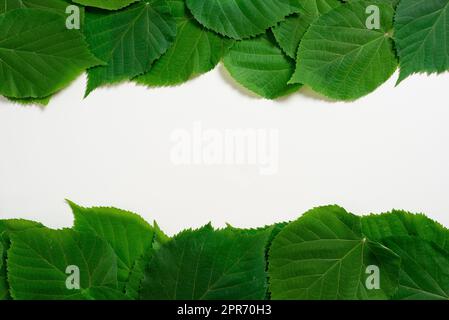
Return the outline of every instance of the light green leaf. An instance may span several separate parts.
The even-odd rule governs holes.
[[[225,67],[233,78],[244,87],[253,92],[267,99],[274,99],[291,93],[299,89],[300,85],[293,85],[287,84],[294,71],[294,61],[287,57],[277,45],[267,36],[261,36],[257,38],[236,42],[225,57],[224,62]]]
[[[111,247],[104,241],[90,234],[81,234],[71,230],[53,230],[42,228],[38,229],[32,229],[12,234],[11,239],[11,247],[8,253],[8,278],[10,283],[12,298],[22,300],[39,299],[52,300],[89,298],[88,294],[83,291],[93,287],[109,287],[113,289],[117,288],[117,258]],[[79,268],[80,274],[80,284],[81,290],[71,290],[67,288],[66,282],[70,274],[66,272],[68,266],[75,266]]]
[[[300,42],[302,38],[312,22],[321,15],[342,4],[339,0],[306,0],[300,2],[302,6],[299,11],[299,14],[295,14],[286,18],[286,20],[279,23],[279,25],[275,26],[272,30],[277,42],[288,56],[294,59],[296,58],[297,50]]]
[[[195,21],[184,5],[184,0],[174,0],[169,2],[173,14],[176,19],[177,27],[177,35],[174,43],[162,57],[154,63],[149,72],[144,75],[137,78],[137,82],[150,86],[163,86],[180,84],[195,76],[197,76],[212,70],[222,58],[224,54],[233,43],[233,41],[219,36],[213,32],[208,30]]]
[[[379,215],[371,215],[362,217],[362,229],[364,234],[372,241],[380,241],[385,238],[395,236],[414,236],[434,243],[449,252],[449,230],[445,228],[440,224],[434,221],[422,214],[413,214],[403,211],[394,210],[393,212]]]
[[[99,60],[92,56],[83,37],[78,30],[68,30],[65,25],[65,18],[58,14],[38,9],[18,9],[6,13],[0,16],[0,79],[0,94],[12,98],[40,98],[49,96],[63,88],[82,73],[85,69],[100,64]]]
[[[361,97],[371,92],[383,83],[393,74],[397,67],[397,63],[391,39],[389,33],[391,31],[394,11],[391,5],[386,2],[372,1],[354,1],[338,7],[323,15],[313,22],[299,45],[296,70],[291,80],[292,83],[302,83],[307,85],[317,92],[334,99],[345,100],[353,100]],[[367,13],[366,8],[371,5],[377,5],[380,10],[380,30],[366,28]]]
[[[233,299],[261,299],[265,297],[266,287],[265,258],[265,247],[269,236],[269,232],[262,232],[252,235],[229,229],[214,231],[210,225],[196,231],[185,231],[175,237],[154,254],[145,273],[145,277],[142,283],[141,299],[164,299],[209,300],[222,299],[226,300]]]
[[[115,12],[90,12],[86,14],[85,32],[87,40],[91,47],[93,53],[100,58],[107,62],[107,66],[101,66],[93,68],[88,71],[88,84],[86,96],[97,87],[107,84],[111,84],[133,78],[148,71],[154,61],[164,54],[173,42],[176,34],[176,23],[165,0],[153,0],[140,2],[123,10]]]
[[[44,227],[42,224],[31,221],[23,220],[0,220],[0,245],[3,249],[3,253],[0,256],[0,300],[7,300],[11,299],[9,291],[9,286],[7,278],[7,251],[10,246],[10,235],[14,232],[21,231],[33,228],[40,228]]]
[[[133,3],[141,0],[72,0],[76,3],[86,6],[93,7],[110,10],[117,10],[125,7],[128,6]]]
[[[386,248],[365,238],[362,233],[360,218],[348,213],[340,207],[331,206],[318,208],[310,211],[294,222],[285,227],[274,240],[270,250],[269,261],[270,290],[272,299],[384,299],[388,298],[396,291],[399,271],[400,258]],[[380,271],[380,289],[370,289],[365,285],[368,278],[367,266],[377,266]]]
[[[440,73],[449,70],[449,0],[401,0],[398,6],[395,19],[395,37],[400,63],[400,77],[398,83],[414,73]]]
[[[398,292],[394,297],[395,299],[426,300],[449,299],[449,253],[432,243],[415,237],[391,237],[383,240],[382,243],[401,257],[402,261]]]
[[[298,11],[300,7],[299,1],[295,0],[186,0],[187,5],[196,19],[204,26],[222,35],[237,39],[241,39],[246,38],[264,33],[266,29],[272,27],[289,15]]]
[[[130,277],[131,272],[140,258],[146,254],[151,249],[154,236],[153,228],[137,214],[113,208],[83,208],[69,201],[75,217],[75,221],[74,230],[81,232],[92,234],[109,243],[117,255],[118,269],[118,277],[119,289],[124,291]],[[142,273],[141,278],[144,278]]]

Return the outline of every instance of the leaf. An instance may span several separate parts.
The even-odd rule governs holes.
[[[296,58],[297,50],[300,42],[302,38],[312,22],[321,15],[342,4],[339,0],[306,0],[300,2],[302,6],[299,11],[299,13],[288,17],[278,25],[272,28],[273,33],[280,46],[288,56],[294,59]]]
[[[237,39],[242,39],[258,35],[264,33],[266,29],[272,27],[289,15],[298,11],[300,7],[299,1],[295,0],[186,0],[187,5],[195,18],[204,26],[222,35]]]
[[[38,9],[18,9],[6,13],[0,16],[0,79],[0,94],[12,98],[39,98],[46,97],[60,90],[77,77],[86,69],[100,63],[89,51],[86,43],[80,32],[76,30],[68,30],[65,25],[65,18],[58,14]]]
[[[71,230],[52,230],[44,228],[32,229],[12,234],[11,239],[11,247],[8,253],[8,276],[11,287],[11,294],[14,299],[25,300],[38,299],[52,300],[89,298],[85,290],[94,287],[104,287],[117,288],[117,259],[111,247],[105,242],[97,237],[87,234],[81,234]],[[66,272],[68,266],[75,266],[79,268],[80,274],[80,284],[81,290],[71,290],[67,288],[66,282],[70,274]]]
[[[391,5],[385,2],[373,1],[355,1],[340,6],[315,20],[310,27],[299,45],[296,70],[290,83],[302,83],[308,85],[314,90],[333,99],[346,100],[353,100],[361,97],[373,91],[390,77],[397,68],[397,64],[392,41],[389,35],[392,25],[394,11]],[[365,24],[368,16],[365,12],[369,5],[377,5],[380,10],[380,30],[368,30]]]
[[[381,242],[401,257],[402,261],[398,291],[394,298],[397,299],[420,300],[435,300],[440,299],[449,300],[449,253],[432,243],[415,237],[388,237]]]
[[[398,83],[402,81],[412,74],[417,73],[440,73],[449,70],[449,40],[448,36],[449,32],[449,0],[401,0],[398,6],[395,19],[395,37],[400,63],[400,75]]]
[[[377,241],[381,241],[382,239],[394,236],[412,236],[432,242],[449,252],[449,230],[445,228],[440,224],[421,214],[413,214],[403,211],[394,210],[393,212],[379,215],[373,215],[362,217],[362,226],[363,232],[370,240]]]
[[[173,42],[176,34],[176,23],[165,0],[152,0],[147,2],[143,1],[131,6],[127,9],[115,12],[105,12],[99,11],[86,13],[85,34],[94,54],[103,60],[107,62],[107,66],[99,66],[88,70],[88,83],[86,96],[96,88],[106,84],[111,84],[136,77],[148,71],[154,61],[164,54]]]
[[[216,66],[233,43],[233,41],[219,36],[203,27],[197,22],[193,18],[184,5],[184,0],[174,0],[169,2],[177,25],[177,35],[174,43],[162,57],[154,63],[149,72],[142,76],[136,78],[137,82],[149,86],[163,86],[180,84],[194,77],[210,71]]]
[[[117,276],[120,290],[124,291],[133,269],[139,259],[143,256],[151,249],[154,236],[153,228],[144,220],[139,216],[133,213],[113,208],[83,208],[69,201],[71,207],[75,217],[75,221],[74,230],[79,232],[90,233],[107,242],[112,248],[117,256]]]
[[[293,85],[287,84],[294,71],[294,62],[284,54],[280,48],[267,36],[261,36],[254,39],[239,41],[232,47],[224,58],[224,65],[230,74],[236,81],[249,90],[267,99],[274,99],[291,93],[299,89],[300,85]]]
[[[127,300],[132,300],[126,295],[120,291],[116,289],[114,289],[107,287],[93,287],[88,289],[87,289],[82,293],[84,294],[80,295],[78,300],[82,300],[86,299],[91,300],[103,300],[107,301],[114,300],[118,300],[122,301]]]
[[[73,2],[86,6],[93,7],[110,10],[117,10],[126,7],[135,2],[141,0],[73,0]]]
[[[40,228],[44,225],[31,221],[25,220],[14,220],[0,220],[0,247],[2,247],[3,251],[0,255],[0,300],[7,300],[11,299],[9,291],[9,285],[7,279],[7,251],[10,246],[10,235],[14,232],[21,231],[33,228]]]
[[[265,261],[264,255],[266,243],[269,236],[269,232],[262,232],[255,235],[249,235],[230,229],[215,231],[210,225],[196,231],[185,231],[178,235],[154,254],[145,273],[145,277],[142,283],[140,299],[197,300],[261,299],[265,297],[266,286]]]
[[[44,9],[50,11],[54,13],[65,14],[66,9],[70,2],[69,0],[0,0],[0,14],[17,9],[21,8],[25,8]]]
[[[340,207],[334,206],[315,208],[304,215],[296,221],[285,227],[274,240],[270,250],[269,261],[270,290],[272,299],[387,299],[396,291],[400,261],[399,257],[386,248],[365,238],[361,231],[360,218],[350,214]],[[369,290],[365,285],[367,278],[366,268],[372,265],[377,266],[380,270],[380,289]]]
[[[43,98],[25,98],[21,99],[15,98],[7,98],[9,101],[14,102],[21,105],[34,105],[47,106],[49,103],[51,99],[51,96]]]

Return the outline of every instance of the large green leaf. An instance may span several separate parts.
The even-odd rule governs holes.
[[[10,300],[9,285],[7,279],[7,251],[10,246],[10,235],[14,232],[21,231],[33,228],[40,228],[44,226],[39,223],[25,220],[0,220],[0,245],[3,249],[3,251],[0,255],[0,300]]]
[[[38,228],[15,233],[11,235],[11,247],[8,253],[8,277],[11,288],[11,294],[14,299],[26,300],[31,299],[89,299],[89,295],[84,291],[94,287],[109,287],[113,289],[117,288],[117,258],[112,248],[104,241],[99,238],[89,234],[83,234],[70,230],[52,230],[44,228]],[[80,290],[71,290],[67,288],[66,282],[69,276],[66,272],[69,266],[75,266],[79,268],[80,274]]]
[[[398,278],[400,261],[399,257],[386,248],[365,238],[362,233],[360,218],[348,213],[343,209],[335,206],[314,209],[283,229],[275,239],[270,249],[269,263],[270,288],[272,299],[387,299],[396,291]],[[380,289],[371,289],[366,287],[367,273],[367,266],[377,266],[380,271]]]
[[[331,98],[343,100],[353,100],[361,97],[371,92],[383,83],[393,74],[397,67],[397,63],[390,34],[392,26],[394,10],[391,5],[386,2],[372,1],[355,1],[340,6],[323,15],[313,22],[301,41],[298,51],[296,71],[290,82],[307,84],[314,90]],[[376,4],[380,10],[380,29],[368,29],[365,24],[368,17],[366,13],[366,7]]]
[[[342,4],[339,0],[306,0],[300,2],[302,6],[299,12],[301,13],[287,17],[285,21],[280,22],[276,27],[272,28],[272,30],[277,41],[286,54],[292,58],[296,58],[297,50],[300,42],[302,38],[312,22],[321,15]]]
[[[378,215],[371,215],[362,217],[362,229],[364,234],[372,241],[380,241],[385,238],[395,236],[415,236],[421,239],[432,242],[449,252],[449,230],[445,228],[440,224],[430,219],[422,214],[413,214],[403,211],[398,211],[396,210],[389,213]]]
[[[294,61],[287,57],[271,38],[264,35],[256,38],[237,42],[229,51],[224,60],[225,67],[233,78],[244,87],[261,96],[270,99],[274,99],[293,92],[297,90],[300,86],[296,84],[291,85],[287,83],[291,77],[294,71]]]
[[[215,231],[210,225],[196,231],[185,231],[178,235],[172,240],[161,247],[153,256],[146,271],[141,290],[141,299],[185,299],[189,300],[240,299],[261,299],[265,297],[266,287],[265,258],[265,248],[271,231],[249,234],[230,229]]]
[[[402,261],[399,283],[399,288],[397,293],[393,298],[400,299],[423,300],[427,299],[432,300],[440,299],[449,300],[449,253],[432,243],[415,237],[391,237],[383,240],[382,243],[401,257]]]
[[[94,7],[104,9],[113,10],[117,10],[125,7],[135,2],[141,0],[72,0],[76,3],[86,6]]]
[[[101,66],[93,68],[88,71],[88,85],[86,95],[99,86],[115,83],[132,78],[148,71],[155,60],[165,53],[175,39],[176,31],[176,23],[165,0],[152,0],[140,2],[123,10],[115,12],[96,11],[86,14],[85,33],[92,50],[95,55],[107,62],[107,66]]]
[[[46,97],[60,90],[82,73],[87,68],[97,65],[101,62],[91,54],[83,37],[78,30],[67,30],[65,18],[58,14],[38,9],[17,9],[6,13],[0,16],[0,79],[0,94],[13,98],[39,98]]]
[[[137,78],[137,82],[151,86],[159,86],[174,85],[182,83],[193,77],[207,72],[213,69],[218,63],[228,49],[234,42],[229,39],[223,38],[201,26],[197,21],[195,21],[185,6],[184,0],[174,0],[169,2],[173,14],[176,19],[177,25],[177,35],[173,45],[159,60],[154,63],[149,72],[144,75]]]
[[[449,70],[449,0],[402,0],[399,4],[395,19],[395,39],[400,60],[400,76],[399,81],[403,80],[413,73],[425,72],[428,73],[440,73]]]
[[[202,25],[223,35],[236,39],[242,39],[264,33],[266,29],[270,28],[290,14],[297,12],[300,7],[299,1],[295,0],[186,0],[187,4],[193,15]]]
[[[119,288],[124,291],[127,283],[129,280],[131,272],[140,258],[146,254],[151,249],[154,236],[153,228],[137,214],[113,208],[83,208],[69,201],[75,217],[75,221],[74,230],[81,232],[90,233],[108,242],[115,252],[117,256],[118,266],[118,276]],[[144,278],[142,273],[141,278]]]

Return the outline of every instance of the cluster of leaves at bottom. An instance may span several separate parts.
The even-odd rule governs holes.
[[[269,99],[274,99],[296,92],[304,85],[333,100],[353,101],[370,93],[386,81],[400,68],[398,83],[415,73],[441,73],[449,70],[449,0],[175,0],[2,0],[0,6],[0,94],[15,102],[47,104],[52,96],[64,88],[86,70],[88,77],[86,96],[99,87],[129,81],[150,87],[178,85],[210,71],[223,61],[224,67],[238,84],[259,96]],[[78,12],[78,24],[72,29],[74,19],[67,14]]]
[[[423,215],[397,211],[384,214],[358,217],[337,206],[320,207],[307,212],[294,222],[277,224],[257,229],[238,229],[230,226],[216,231],[210,224],[196,230],[186,230],[171,238],[165,235],[156,224],[150,225],[136,214],[112,208],[83,208],[69,201],[75,217],[73,229],[53,230],[35,222],[20,220],[0,220],[0,299],[80,299],[103,300],[145,299],[205,300],[222,299],[226,300],[287,299],[449,299],[449,230]],[[79,289],[66,285],[74,266],[79,270]],[[378,270],[374,278],[372,270]]]

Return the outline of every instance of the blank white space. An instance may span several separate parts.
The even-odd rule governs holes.
[[[71,226],[73,218],[63,199],[68,198],[84,206],[114,206],[139,213],[148,220],[157,220],[163,229],[172,234],[187,227],[197,227],[211,221],[217,226],[223,226],[225,222],[241,227],[253,227],[296,218],[305,211],[319,205],[338,204],[357,214],[386,211],[397,208],[426,213],[449,227],[449,75],[429,76],[414,76],[395,88],[396,76],[374,93],[353,103],[333,103],[316,98],[309,92],[278,101],[269,101],[256,98],[233,86],[222,69],[218,69],[179,87],[149,89],[129,84],[98,90],[83,101],[85,77],[81,78],[53,99],[50,105],[43,110],[36,107],[21,107],[0,99],[0,218],[25,218],[40,221],[51,227]],[[170,162],[170,134],[176,129],[191,129],[195,121],[200,121],[204,127],[213,129],[278,128],[280,135],[280,166],[278,175],[261,176],[254,166],[198,166],[176,167]]]

